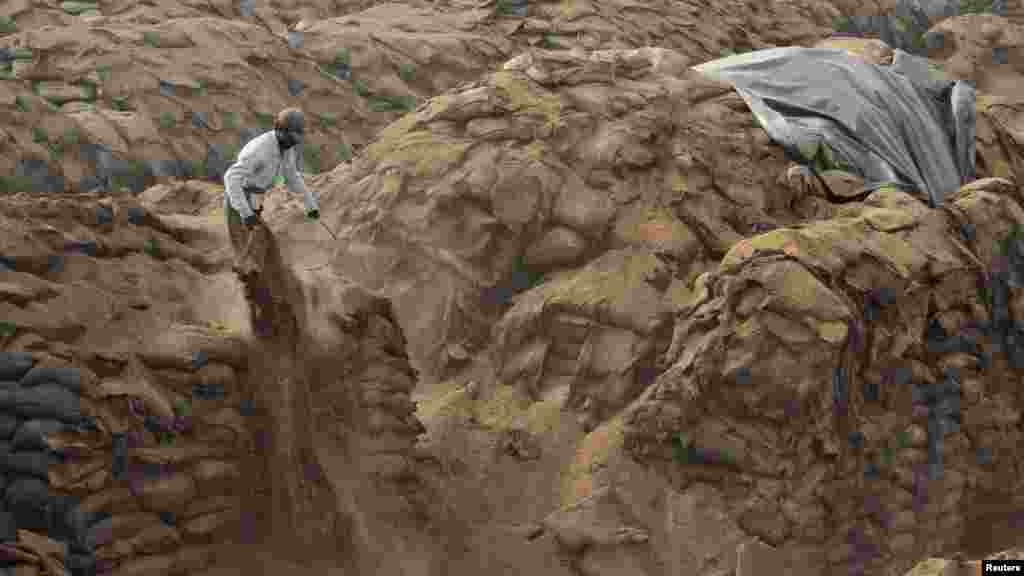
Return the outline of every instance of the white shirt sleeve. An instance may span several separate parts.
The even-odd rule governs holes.
[[[319,211],[319,203],[318,199],[305,185],[302,175],[298,172],[297,165],[298,152],[294,147],[286,151],[283,161],[282,171],[286,183],[288,187],[293,193],[302,194],[306,212],[315,210]]]
[[[244,187],[247,180],[253,173],[253,164],[254,154],[240,154],[236,162],[227,169],[224,176],[224,183],[229,205],[237,211],[243,220],[255,214],[247,201],[244,191]]]

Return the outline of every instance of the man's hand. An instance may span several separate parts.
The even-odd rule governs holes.
[[[256,226],[260,222],[260,218],[257,212],[244,219],[244,223],[248,228],[252,228]]]
[[[312,210],[308,212],[307,212],[306,216],[311,220],[318,220],[320,215],[318,210]]]

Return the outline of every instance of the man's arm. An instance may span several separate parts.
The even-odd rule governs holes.
[[[306,212],[319,211],[319,202],[316,196],[306,187],[302,176],[297,169],[297,163],[298,153],[293,147],[287,153],[282,171],[287,185],[292,192],[303,195],[304,203]]]
[[[251,165],[251,157],[246,155],[242,156],[240,155],[236,162],[227,169],[224,178],[226,193],[231,207],[238,212],[243,221],[255,214],[248,202],[244,192],[244,185],[247,178],[252,172]]]

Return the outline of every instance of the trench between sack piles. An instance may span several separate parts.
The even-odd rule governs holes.
[[[252,478],[264,478],[266,483],[255,483],[246,495],[234,552],[244,556],[257,547],[265,552],[272,550],[275,558],[312,568],[314,564],[356,573],[350,520],[339,508],[338,494],[320,464],[314,438],[316,434],[312,392],[336,385],[346,399],[331,406],[350,407],[357,400],[342,380],[344,370],[338,370],[350,354],[325,348],[310,339],[306,315],[307,308],[299,281],[284,263],[275,238],[266,228],[255,239],[252,255],[259,262],[259,272],[242,280],[256,334],[250,344],[247,357],[247,376],[243,387],[253,410],[247,420],[254,439],[255,452],[246,474]],[[349,459],[347,444],[343,437],[330,445],[330,450],[344,452],[333,456]],[[336,410],[331,416],[351,421],[351,413],[338,415]],[[230,558],[225,563],[236,565],[240,558]],[[339,431],[345,423],[334,421]]]
[[[314,453],[312,391],[333,387],[338,398],[331,416],[338,440],[320,448],[321,455],[349,462],[343,413],[358,400],[344,375],[359,335],[347,340],[345,352],[311,344],[303,331],[303,292],[270,243],[261,282],[249,292],[276,297],[274,306],[264,306],[275,329],[271,337],[226,344],[194,327],[153,336],[156,351],[124,354],[106,351],[81,358],[81,369],[40,359],[29,353],[3,353],[0,363],[0,455],[3,502],[0,506],[0,575],[10,570],[35,570],[44,575],[198,574],[239,564],[239,556],[271,558],[292,564],[298,571],[317,563],[322,574],[354,574],[349,522]],[[357,331],[364,316],[349,327]]]

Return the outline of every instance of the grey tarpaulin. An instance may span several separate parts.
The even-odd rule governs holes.
[[[697,71],[733,85],[774,141],[808,159],[814,158],[820,144],[825,144],[838,162],[864,179],[866,191],[891,183],[927,196],[932,207],[941,205],[946,194],[975,179],[975,93],[970,84],[946,78],[923,59],[895,49],[892,66],[879,66],[836,49],[786,47],[755,51],[712,61],[693,67]]]

